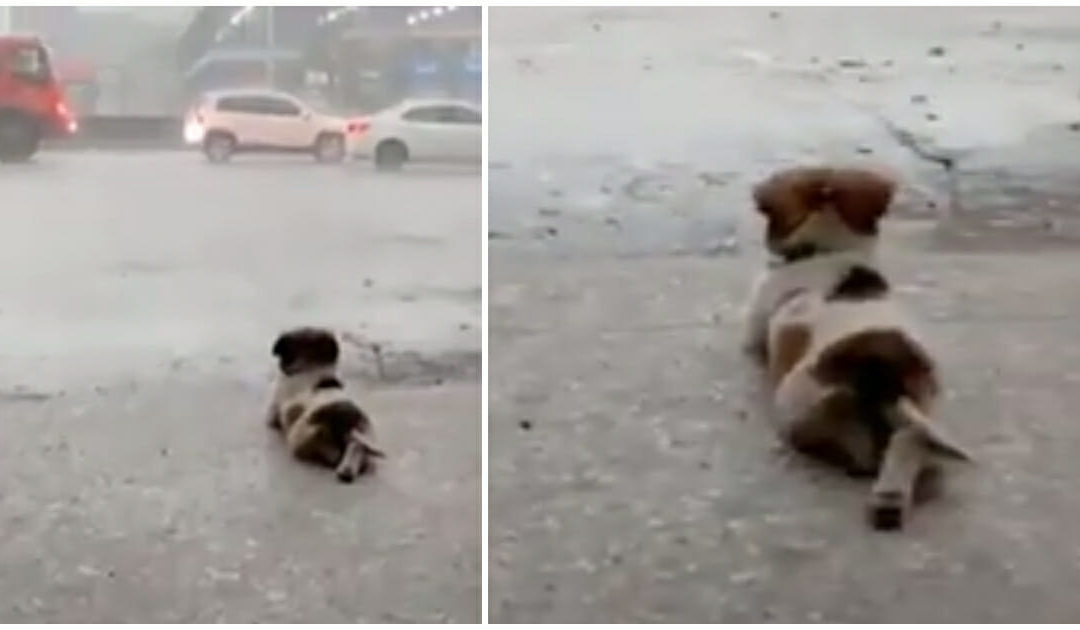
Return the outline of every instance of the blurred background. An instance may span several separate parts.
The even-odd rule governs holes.
[[[41,37],[52,51],[54,67],[78,115],[170,115],[182,113],[199,93],[212,89],[254,86],[270,86],[292,92],[333,109],[371,112],[410,96],[458,97],[479,101],[481,86],[481,15],[479,7],[340,7],[318,6],[288,7],[111,7],[21,6],[0,8],[0,33],[32,33]]]

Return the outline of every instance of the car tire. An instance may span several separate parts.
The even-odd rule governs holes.
[[[314,152],[315,158],[321,163],[333,164],[343,162],[346,154],[345,140],[340,134],[332,133],[320,134],[315,143]]]
[[[408,150],[405,144],[398,140],[386,140],[379,143],[376,148],[375,155],[375,165],[378,170],[387,171],[393,171],[400,170],[403,165],[408,159]]]
[[[207,159],[212,163],[223,163],[230,160],[236,148],[236,138],[231,134],[226,132],[214,131],[207,134],[203,142],[203,152]]]
[[[7,113],[0,116],[0,162],[10,163],[27,162],[40,148],[41,138],[40,127],[33,119],[19,113]]]

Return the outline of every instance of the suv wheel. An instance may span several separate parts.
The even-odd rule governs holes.
[[[203,147],[204,153],[209,161],[213,163],[220,163],[227,162],[231,157],[235,150],[236,142],[234,137],[230,134],[222,132],[210,132],[204,140]]]
[[[25,116],[17,114],[5,114],[0,117],[0,162],[24,162],[30,159],[39,149],[41,139],[38,125],[31,119]]]
[[[376,147],[375,156],[375,164],[377,169],[390,171],[393,170],[399,170],[408,158],[408,152],[406,146],[401,142],[397,140],[388,140],[382,142]]]
[[[344,160],[346,151],[344,140],[339,134],[323,134],[317,139],[315,147],[315,156],[318,161],[322,163],[339,163]]]

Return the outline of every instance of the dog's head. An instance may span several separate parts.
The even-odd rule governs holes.
[[[795,168],[776,173],[755,187],[753,194],[757,210],[767,218],[766,246],[774,253],[784,256],[802,250],[841,251],[865,246],[873,242],[877,235],[879,221],[886,212],[895,191],[895,182],[883,175],[862,169]]]
[[[305,327],[286,331],[277,338],[272,348],[273,355],[278,359],[279,366],[283,374],[294,374],[309,369],[335,365],[339,355],[339,347],[336,339],[331,332],[320,328]]]

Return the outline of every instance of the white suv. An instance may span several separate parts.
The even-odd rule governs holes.
[[[208,159],[214,163],[228,161],[235,152],[291,152],[312,154],[319,162],[333,163],[340,162],[353,152],[353,145],[363,130],[359,125],[342,118],[317,113],[308,105],[289,94],[266,90],[231,90],[205,94],[188,116],[184,128],[185,141],[193,145],[199,145]]]
[[[360,131],[354,146],[354,153],[372,157],[377,167],[386,170],[398,169],[407,161],[479,161],[481,157],[482,137],[482,115],[479,107],[469,101],[424,98],[406,100],[395,106],[353,123]]]

